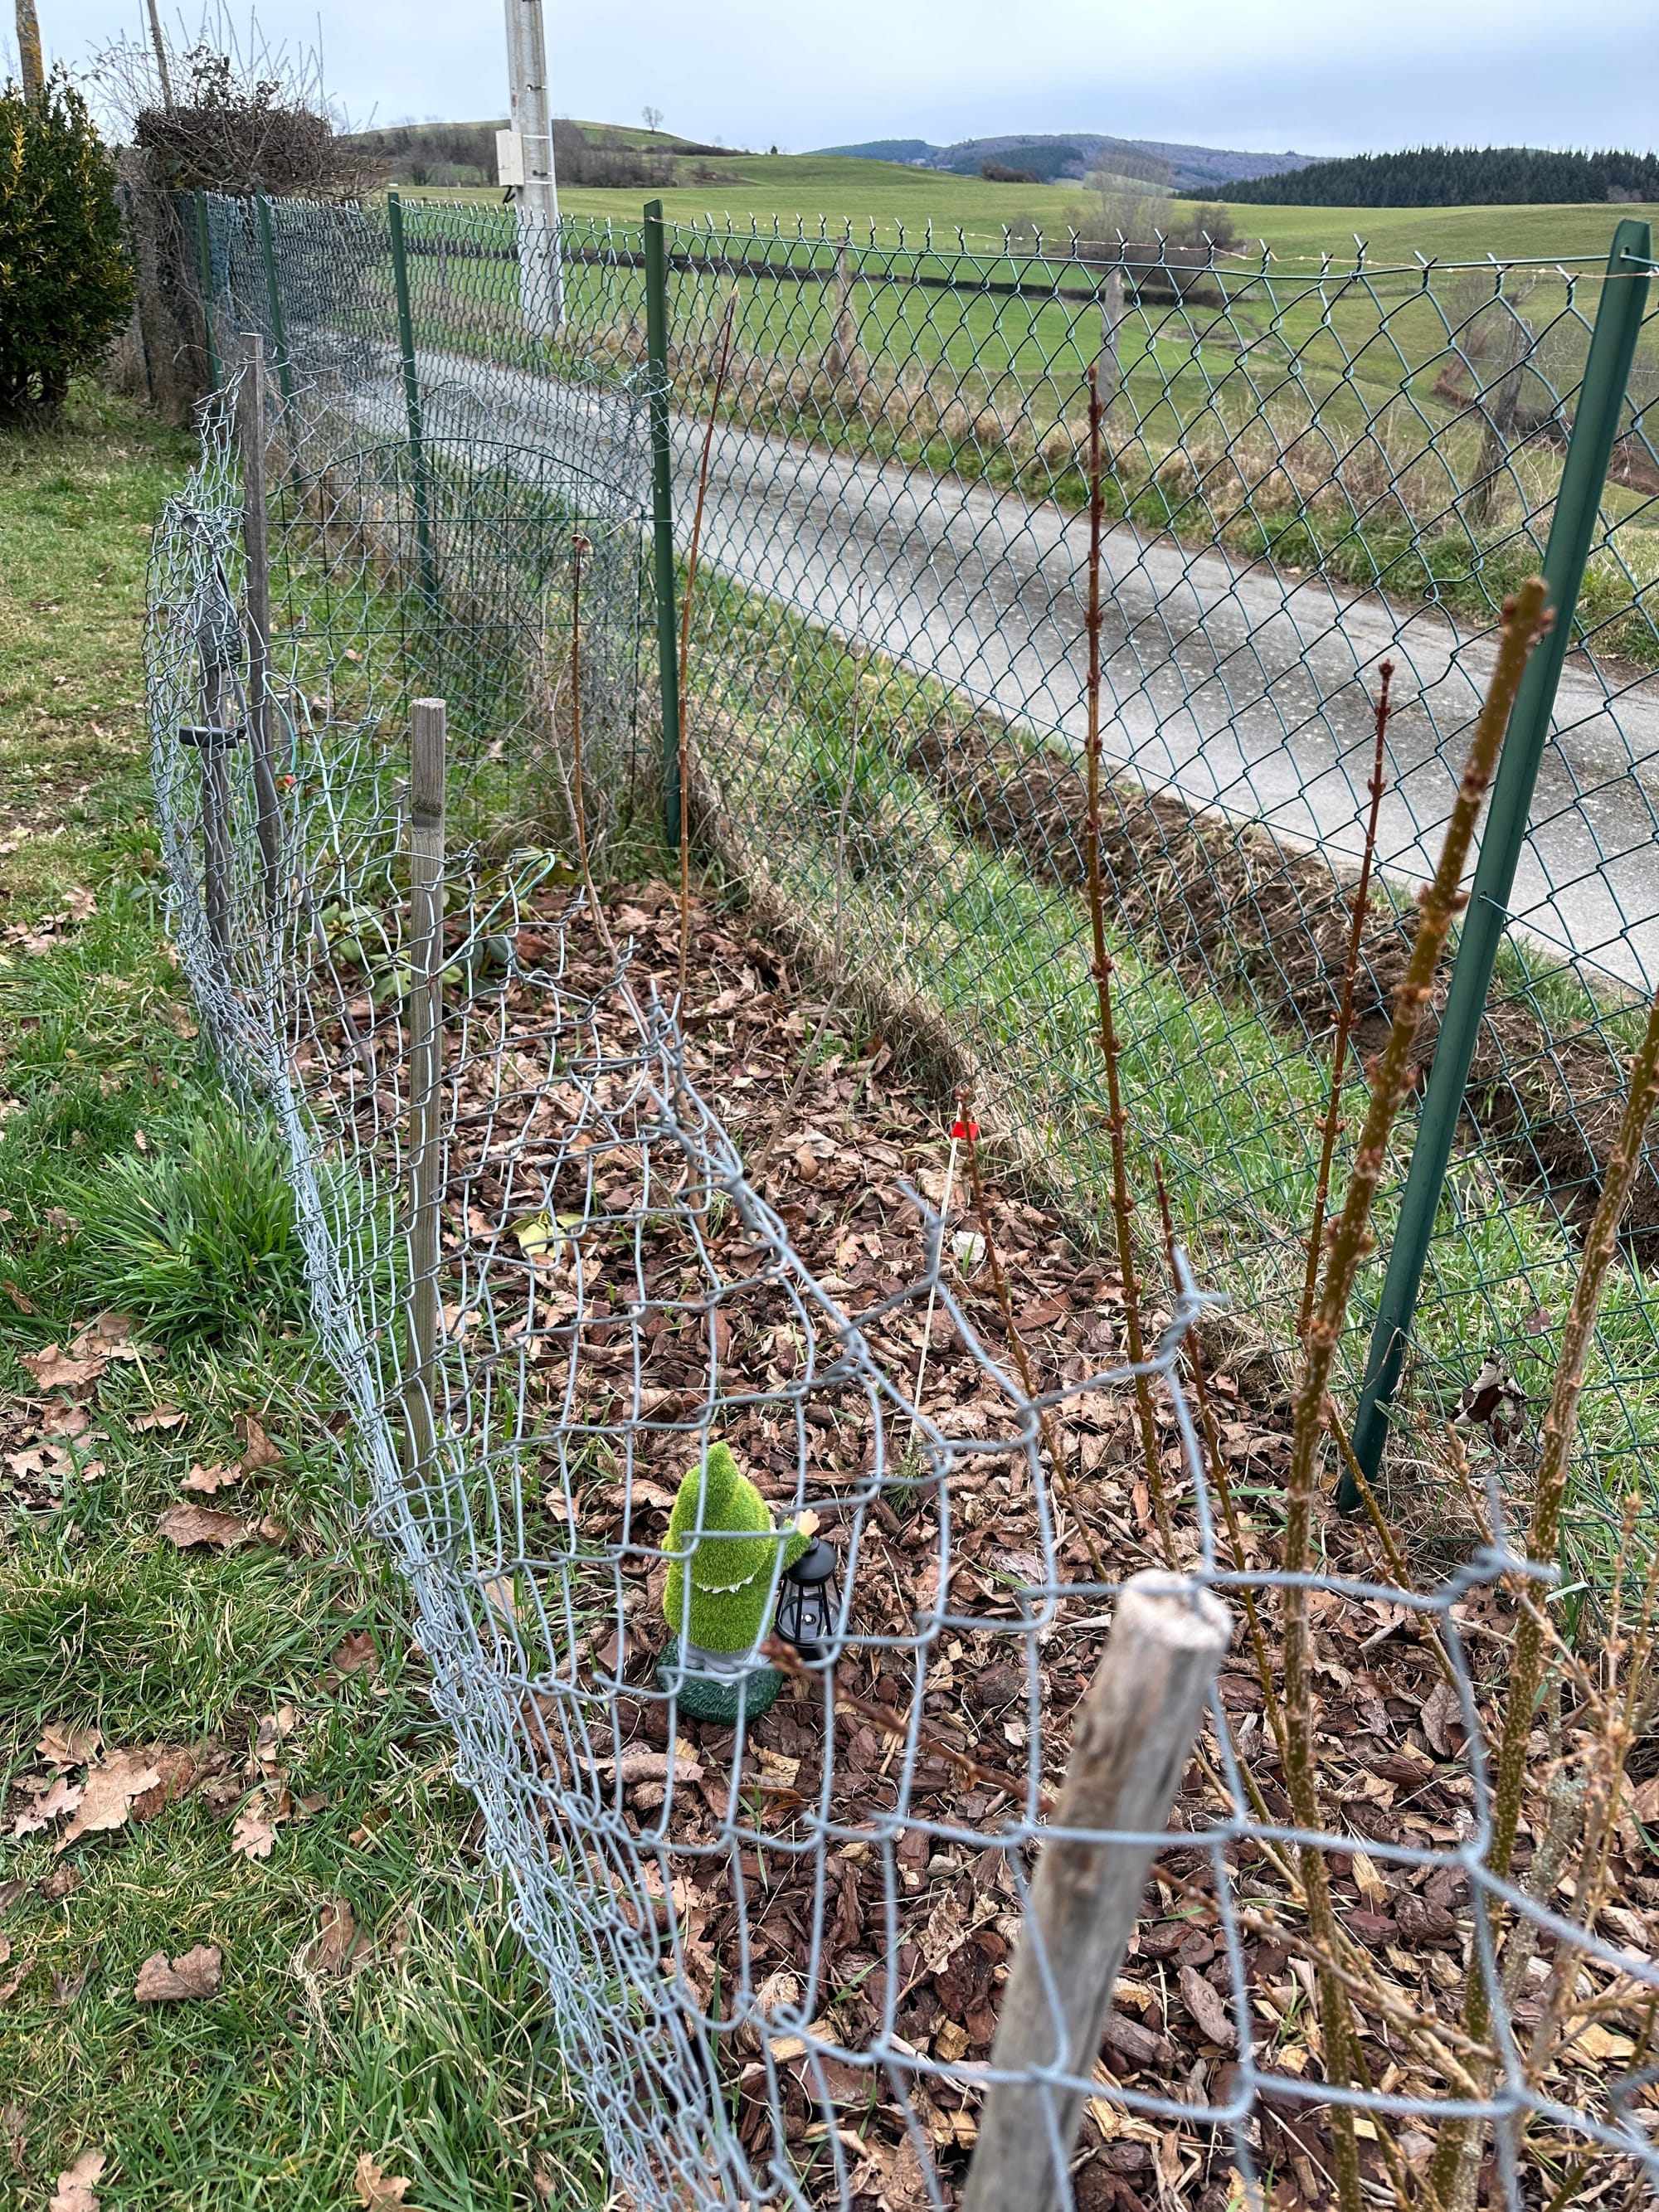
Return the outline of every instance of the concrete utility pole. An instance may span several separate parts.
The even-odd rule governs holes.
[[[526,330],[537,336],[554,336],[562,319],[563,304],[557,205],[542,0],[506,0],[506,23],[511,105],[511,128],[497,136],[500,181],[513,189],[520,216],[520,276],[522,313]]]
[[[16,25],[21,83],[25,99],[32,102],[41,98],[44,91],[44,71],[42,46],[34,0],[16,0]]]

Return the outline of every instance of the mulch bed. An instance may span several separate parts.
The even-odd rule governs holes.
[[[646,1226],[643,1306],[599,1299],[556,1358],[528,1365],[527,1434],[571,1410],[620,1435],[619,1395],[636,1388],[657,1428],[627,1425],[634,1456],[629,1492],[600,1473],[532,1504],[526,1538],[550,1574],[570,1539],[628,1594],[594,1620],[574,1678],[586,1698],[586,1766],[559,1747],[570,1683],[526,1700],[526,1752],[597,1817],[606,1808],[669,1875],[656,1906],[662,1960],[688,2008],[714,2021],[721,2081],[756,2173],[785,2161],[817,2201],[896,2212],[928,2203],[924,2158],[954,2203],[975,2136],[976,2092],[937,2074],[822,2058],[769,2016],[810,2021],[813,2040],[953,2066],[987,2059],[1020,1911],[1012,1863],[1031,1845],[1003,1837],[1033,1755],[1050,1790],[1064,1775],[1070,1717],[1099,1659],[1105,1606],[1078,1513],[1115,1580],[1163,1561],[1129,1393],[1099,1389],[1067,1401],[1060,1424],[1073,1495],[1054,1497],[1053,1578],[1064,1594],[1053,1631],[1031,1638],[1029,1591],[1048,1579],[1041,1524],[1010,1401],[942,1314],[930,1328],[924,1409],[948,1436],[1008,1438],[1008,1450],[960,1462],[950,1481],[950,1626],[917,1632],[939,1602],[940,1498],[893,1437],[878,1487],[869,1401],[851,1386],[811,1394],[809,1498],[842,1555],[858,1530],[854,1635],[836,1686],[925,1728],[913,1769],[892,1734],[845,1708],[827,1740],[818,1686],[793,1683],[749,1735],[735,1805],[736,1731],[678,1719],[655,1687],[668,1511],[706,1401],[711,1328],[725,1404],[719,1431],[781,1513],[801,1504],[793,1428],[779,1416],[802,1353],[783,1289],[763,1285],[689,1323],[672,1235]],[[781,1129],[775,1126],[814,1016],[776,944],[701,902],[694,906],[685,1073],[737,1142],[801,1260],[907,1389],[923,1348],[920,1301],[872,1313],[922,1273],[922,1230],[901,1180],[940,1200],[951,1109],[903,1078],[894,1039],[818,1063]],[[1455,2020],[1473,1942],[1467,1880],[1453,1862],[1405,1870],[1365,1849],[1399,1840],[1449,1852],[1472,1832],[1474,1791],[1460,1708],[1417,1616],[1384,1599],[1315,1595],[1321,1771],[1328,1820],[1352,1845],[1329,1855],[1339,1914],[1380,1972],[1395,2017],[1358,2001],[1372,2081],[1405,2096],[1446,2094],[1403,2021]],[[1208,1849],[1195,1839],[1163,1853],[1103,2044],[1074,2188],[1086,2212],[1157,2204],[1222,2212],[1233,2187],[1228,2132],[1128,2113],[1109,2094],[1120,2086],[1197,2106],[1226,2100],[1239,2057]],[[1123,1354],[1122,1292],[1115,1271],[1023,1188],[991,1182],[986,1212],[1040,1388],[1083,1381]],[[516,981],[501,995],[500,1036],[523,1085],[489,1092],[489,1151],[453,1156],[448,1246],[496,1255],[526,1194],[505,1167],[519,1137],[556,1140],[561,1106],[536,1076],[548,1034],[544,996]],[[1226,1848],[1235,1893],[1259,1916],[1244,1937],[1258,2061],[1282,2081],[1320,2078],[1300,1917],[1269,1848],[1247,1838]],[[1211,1377],[1222,1460],[1243,1502],[1245,1567],[1275,1565],[1289,1409],[1245,1373]],[[1322,2110],[1268,2084],[1248,2125],[1274,2212],[1330,2203],[1331,2141]],[[1583,1969],[1607,2009],[1555,2066],[1553,2094],[1605,2109],[1605,2081],[1633,2061],[1645,2008],[1609,1972]],[[1219,1677],[1219,1703],[1273,1819],[1290,1817],[1257,1670],[1242,1639]],[[675,894],[651,884],[611,896],[610,925],[635,945],[633,975],[672,996],[680,931]],[[1659,1864],[1631,1816],[1617,1827],[1614,1940],[1659,1952]],[[599,1042],[623,1057],[635,1042],[606,992],[612,963],[586,921],[564,933],[564,986],[598,1000]],[[1476,1589],[1458,1604],[1486,1700],[1501,1698],[1512,1617],[1502,1592]],[[1209,1735],[1187,1771],[1170,1828],[1196,1838],[1230,1812]],[[1158,1394],[1158,1449],[1182,1566],[1201,1556],[1172,1409]],[[1387,1579],[1367,1529],[1330,1516],[1319,1534],[1330,1573]],[[970,1324],[1005,1364],[1012,1346],[982,1263],[957,1285]],[[526,1263],[522,1330],[573,1313],[554,1262]],[[625,1220],[641,1186],[625,1146],[605,1164],[604,1209]],[[520,960],[547,957],[568,915],[562,896],[520,927]],[[1563,2141],[1540,2130],[1526,2154],[1546,2199],[1568,2167]],[[735,1214],[709,1240],[727,1280],[745,1275],[749,1230]],[[1362,2142],[1362,2162],[1377,2201],[1394,2201],[1378,2146]],[[1402,2123],[1401,2154],[1420,2166],[1431,2137]],[[1586,2191],[1631,2174],[1609,2159],[1583,2177]],[[621,1913],[642,1934],[626,1877],[612,1871]],[[1146,1321],[1155,1334],[1168,1300],[1154,1273]],[[814,1845],[826,1762],[831,1838]],[[504,1267],[494,1286],[496,1324],[513,1309]],[[977,1231],[958,1183],[950,1226]],[[1272,1672],[1279,1674],[1273,1602],[1262,1602]],[[951,1751],[988,1771],[969,1784]]]

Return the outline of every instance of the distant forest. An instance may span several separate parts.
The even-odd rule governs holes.
[[[1293,172],[1229,185],[1224,191],[1229,202],[1374,208],[1402,208],[1499,204],[1659,200],[1659,156],[1624,152],[1564,153],[1524,148],[1460,149],[1436,147],[1318,161]]]

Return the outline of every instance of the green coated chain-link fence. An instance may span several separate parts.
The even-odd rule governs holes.
[[[668,609],[707,468],[685,709],[692,826],[866,1008],[927,1038],[996,1127],[1087,1224],[1102,1218],[1107,1137],[1082,907],[1087,373],[1106,398],[1104,848],[1134,1170],[1143,1190],[1162,1158],[1186,1236],[1261,1347],[1285,1345],[1301,1274],[1382,661],[1395,668],[1375,893],[1364,937],[1352,1091],[1403,964],[1402,913],[1431,864],[1487,674],[1504,593],[1546,560],[1565,574],[1576,519],[1589,550],[1555,702],[1536,699],[1537,778],[1505,768],[1520,846],[1512,889],[1483,877],[1464,938],[1471,1070],[1437,1212],[1415,1323],[1395,1447],[1409,1457],[1414,1420],[1440,1418],[1492,1348],[1534,1389],[1546,1367],[1613,1130],[1639,1001],[1659,979],[1659,456],[1644,423],[1659,376],[1646,226],[1620,224],[1612,258],[1387,269],[1048,243],[566,222],[557,240],[528,234],[507,210],[428,203],[362,210],[204,202],[204,270],[220,356],[257,328],[294,406],[325,386],[337,454],[289,488],[295,517],[333,505],[346,475],[365,545],[371,496],[407,507],[416,553],[372,596],[410,687],[442,692],[467,743],[521,750],[556,686],[560,604],[549,592],[576,509],[607,522],[611,639],[599,661],[619,729],[615,803],[676,753],[649,673],[672,674]],[[1648,1170],[1632,1209],[1626,1264],[1605,1304],[1584,1424],[1586,1547],[1611,1532],[1659,1426],[1659,1340],[1647,1273],[1659,1228],[1659,1176]],[[338,680],[368,617],[359,599],[324,582],[328,528],[319,521],[303,554],[319,664]],[[566,320],[554,340],[526,333],[518,304],[526,258],[561,259]],[[631,599],[624,572],[648,560],[653,426],[676,553]],[[1377,1312],[1413,1130],[1407,1127],[1364,1309]]]

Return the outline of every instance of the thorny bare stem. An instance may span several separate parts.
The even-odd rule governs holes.
[[[716,372],[703,443],[682,611],[678,664],[678,710],[677,739],[679,800],[678,843],[680,913],[678,1007],[682,1021],[685,1018],[688,981],[690,905],[690,807],[688,701],[687,688],[691,618],[713,442],[728,366],[738,291],[733,286],[720,327]]]
[[[1013,1316],[1012,1300],[985,1198],[977,1148],[976,1126],[971,1119],[967,1095],[959,1093],[959,1112],[965,1132],[964,1142],[972,1197],[980,1225],[997,1301],[1026,1399],[1034,1400],[1038,1395],[1028,1350]],[[1076,1523],[1097,1580],[1103,1583],[1111,1581],[1088,1522],[1073,1494],[1066,1466],[1062,1440],[1048,1408],[1038,1413],[1039,1428],[1048,1460],[1066,1504]]]
[[[1236,1571],[1248,1572],[1243,1533],[1224,1463],[1221,1443],[1195,1330],[1188,1329],[1182,1348],[1194,1382],[1210,1478],[1223,1506]],[[1240,1590],[1259,1681],[1273,1735],[1283,1754],[1284,1730],[1271,1662],[1253,1591],[1241,1584]],[[1175,1226],[1162,1158],[1154,1157],[1154,1176],[1164,1237],[1169,1279],[1172,1291],[1178,1282]]]
[[[1102,444],[1103,419],[1097,363],[1089,368],[1089,534],[1087,613],[1087,813],[1085,830],[1087,884],[1101,1045],[1106,1072],[1112,1165],[1112,1206],[1124,1305],[1127,1346],[1131,1363],[1139,1369],[1145,1357],[1131,1221],[1133,1202],[1128,1188],[1119,1065],[1120,1047],[1114,1024],[1110,984],[1112,965],[1106,945],[1101,820],[1102,730],[1101,726],[1102,548],[1104,511]],[[1139,1372],[1135,1382],[1137,1416],[1149,1490],[1166,1562],[1175,1565],[1173,1528],[1163,1481],[1149,1380]]]
[[[1307,1246],[1306,1269],[1297,1333],[1299,1342],[1305,1337],[1314,1305],[1336,1138],[1340,1131],[1341,1093],[1352,1025],[1357,974],[1376,846],[1381,804],[1384,793],[1385,736],[1392,709],[1389,698],[1395,664],[1385,659],[1379,665],[1380,691],[1375,708],[1375,747],[1368,815],[1360,872],[1354,891],[1352,922],[1333,1049],[1330,1088],[1322,1128],[1321,1157]]]
[[[1406,975],[1398,988],[1389,1036],[1372,1069],[1370,1101],[1340,1212],[1330,1224],[1322,1281],[1306,1329],[1295,1395],[1284,1551],[1284,1571],[1297,1577],[1308,1571],[1312,1515],[1332,1370],[1359,1267],[1374,1243],[1367,1225],[1387,1158],[1389,1133],[1413,1083],[1413,1052],[1452,921],[1467,900],[1461,888],[1480,811],[1528,655],[1546,612],[1546,586],[1534,578],[1507,603],[1493,678],[1473,738],[1432,883],[1419,893],[1419,919]],[[1285,1784],[1297,1826],[1314,1832],[1323,1826],[1315,1750],[1315,1695],[1307,1590],[1295,1584],[1284,1591],[1284,1697],[1286,1721]],[[1354,2037],[1347,1994],[1335,1977],[1321,1971],[1319,2006],[1328,2080],[1352,2078]],[[1337,1952],[1337,1926],[1327,1865],[1317,1846],[1299,1847],[1311,1931],[1328,1954]],[[1337,2106],[1332,2114],[1338,2196],[1344,2212],[1360,2212],[1362,2199],[1357,2145],[1351,2113]],[[1449,2192],[1438,2174],[1433,2185],[1443,2202]],[[1485,2022],[1468,2033],[1474,2042],[1485,2034]]]
[[[1553,1565],[1557,1556],[1584,1371],[1605,1282],[1616,1252],[1618,1229],[1642,1159],[1644,1137],[1659,1097],[1659,994],[1655,996],[1642,1042],[1631,1063],[1625,1111],[1583,1253],[1559,1352],[1551,1401],[1544,1420],[1527,1556],[1535,1561]],[[1537,1607],[1523,1610],[1516,1631],[1498,1759],[1487,1868],[1506,1880],[1519,1823],[1534,1706],[1542,1679],[1546,1640]],[[1449,2121],[1440,2130],[1431,2174],[1443,2198],[1456,2203],[1478,2155],[1481,2131],[1468,2121]],[[1483,1976],[1472,1973],[1466,1997],[1464,2027],[1472,2040],[1484,2040],[1491,2027],[1491,1997]]]

